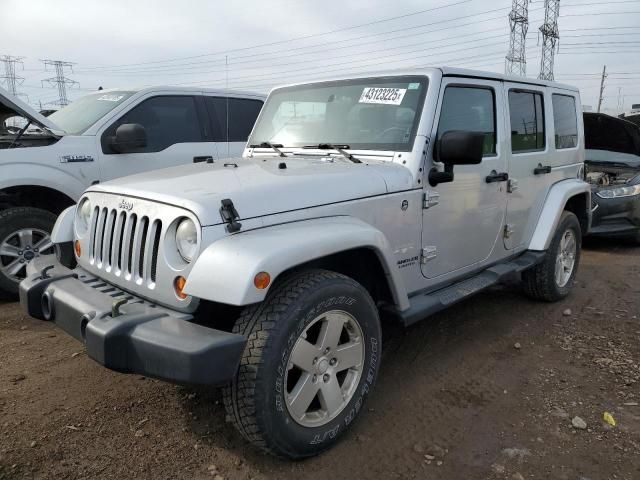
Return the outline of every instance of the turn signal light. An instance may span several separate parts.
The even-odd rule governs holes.
[[[254,284],[257,289],[265,289],[269,286],[270,282],[270,277],[269,273],[265,272],[260,272],[254,276]]]
[[[81,257],[81,245],[79,240],[76,240],[74,243],[74,249],[75,253],[78,258]]]
[[[178,298],[182,299],[186,299],[188,295],[183,292],[186,282],[186,278],[182,276],[179,276],[175,278],[174,282],[174,286],[175,292]]]

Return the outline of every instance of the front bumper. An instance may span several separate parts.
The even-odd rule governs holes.
[[[640,196],[623,197],[608,199],[604,199],[598,196],[594,192],[592,195],[593,208],[592,213],[592,223],[589,235],[610,236],[632,236],[640,232]]]
[[[88,356],[107,368],[124,373],[134,373],[182,384],[218,385],[229,381],[236,373],[246,342],[243,336],[214,329],[191,322],[192,316],[153,305],[114,287],[78,268],[71,270],[61,265],[53,256],[38,258],[29,264],[27,278],[20,283],[20,303],[30,316],[50,321],[85,344]]]

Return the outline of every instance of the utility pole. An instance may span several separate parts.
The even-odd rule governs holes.
[[[539,28],[543,36],[541,60],[540,68],[539,79],[548,80],[554,80],[554,58],[557,42],[559,39],[558,18],[559,14],[560,0],[545,0],[545,19],[543,25]]]
[[[607,78],[606,71],[606,65],[604,65],[603,68],[601,79],[600,87],[598,104],[597,109],[598,114],[601,110],[601,106],[603,101],[603,97],[605,82],[606,76]]]
[[[59,100],[55,102],[49,102],[51,103],[59,105],[63,107],[69,104],[69,101],[67,95],[67,85],[72,86],[80,84],[78,82],[66,77],[64,71],[66,67],[72,70],[74,63],[57,60],[42,60],[45,66],[45,70],[49,66],[53,66],[55,70],[56,75],[57,76],[42,80],[42,83],[46,82],[53,86],[57,86],[59,98]]]
[[[0,79],[5,85],[10,94],[16,97],[19,96],[27,96],[18,92],[17,86],[23,83],[24,78],[16,75],[16,64],[22,64],[23,57],[19,57],[7,55],[0,56],[0,60],[4,65],[4,75],[0,75]]]
[[[510,33],[510,42],[508,54],[505,58],[505,74],[526,76],[526,37],[528,29],[528,6],[529,0],[513,0],[512,9],[509,15]]]

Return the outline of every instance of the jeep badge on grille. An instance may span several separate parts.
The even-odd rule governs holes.
[[[119,204],[118,207],[118,208],[123,209],[127,211],[131,211],[133,208],[133,202],[130,202],[124,199],[122,199]]]

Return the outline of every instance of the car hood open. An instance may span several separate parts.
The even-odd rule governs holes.
[[[121,195],[130,199],[143,198],[185,208],[196,214],[203,226],[223,223],[219,210],[222,199],[231,199],[241,220],[368,197],[412,188],[412,176],[407,168],[391,162],[376,162],[356,164],[341,158],[295,156],[253,159],[246,158],[230,159],[169,168],[122,178],[104,184],[93,186],[90,190]]]
[[[26,103],[14,96],[4,89],[0,88],[0,116],[5,117],[12,114],[23,117],[29,121],[34,125],[47,130],[55,136],[63,136],[66,132],[48,118],[42,115]]]

